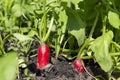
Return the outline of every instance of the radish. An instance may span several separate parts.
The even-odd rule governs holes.
[[[86,70],[84,68],[84,64],[83,60],[79,59],[75,59],[73,63],[74,68],[80,73],[82,73]]]
[[[49,46],[44,43],[43,43],[38,47],[38,51],[37,62],[37,69],[44,69],[47,65],[48,67],[49,63],[50,51]]]

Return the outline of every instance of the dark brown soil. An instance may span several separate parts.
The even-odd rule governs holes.
[[[77,73],[77,71],[75,70],[70,62],[71,61],[66,60],[63,56],[59,56],[57,60],[54,57],[54,53],[51,54],[50,62],[51,66],[49,68],[42,70],[36,69],[36,57],[30,58],[28,58],[28,66],[25,68],[20,68],[20,72],[19,79],[18,78],[17,76],[16,80],[93,80],[94,80],[92,76],[89,75],[86,71],[83,73]],[[100,80],[107,80],[107,76],[105,72],[101,70],[99,66],[97,66],[99,65],[93,62],[95,61],[91,60],[85,60],[84,63],[85,61],[85,66],[89,73],[93,75],[94,76],[98,76],[99,74],[102,78],[99,77]],[[26,75],[25,74],[25,70],[28,69],[28,73],[31,74],[32,74],[32,76]]]
[[[94,78],[88,74],[88,72],[92,75],[98,78],[100,79],[98,80],[108,80],[107,75],[108,77],[107,73],[106,73],[100,68],[98,64],[93,61],[95,60],[90,59],[92,60],[84,60],[85,66],[87,70],[83,73],[79,73],[74,69],[72,65],[72,61],[67,60],[67,59],[60,55],[59,55],[58,59],[55,59],[55,55],[54,50],[50,49],[52,50],[51,53],[50,62],[51,66],[49,68],[41,70],[40,69],[36,69],[36,65],[37,55],[34,57],[30,57],[36,54],[37,52],[37,50],[33,51],[34,52],[29,52],[29,57],[27,53],[27,55],[21,55],[20,57],[24,58],[26,61],[27,67],[24,68],[20,67],[19,70],[19,75],[16,76],[16,80],[94,80]],[[33,49],[38,49],[36,48],[40,45],[34,44],[33,44],[30,50],[31,51]],[[10,45],[9,42],[6,42],[5,48],[6,52],[9,51],[7,50]]]

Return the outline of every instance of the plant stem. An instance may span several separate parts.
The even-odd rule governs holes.
[[[3,46],[2,48],[0,44],[0,53],[1,51],[0,56],[5,54]]]
[[[64,49],[67,43],[72,37],[73,36],[70,37],[65,41],[63,45],[63,49]]]
[[[103,34],[105,34],[106,28],[106,23],[107,17],[105,16],[102,22],[103,24],[103,29],[102,30]]]
[[[81,57],[81,59],[92,59],[94,57],[92,56],[85,56]]]
[[[95,20],[92,27],[91,31],[89,35],[89,38],[91,38],[93,34],[95,28],[98,20],[99,13],[97,13]]]
[[[113,41],[111,43],[113,44],[120,49],[120,45]]]
[[[44,26],[43,31],[43,39],[46,35],[47,25],[46,14],[47,16],[46,9],[46,0],[43,1],[44,14],[45,16],[44,15],[43,26],[44,24],[43,28]]]
[[[111,56],[119,56],[120,54],[120,52],[116,52],[114,53],[110,53]]]
[[[82,53],[84,49],[88,44],[89,43],[89,39],[90,38],[86,39],[83,45],[79,51],[77,57],[79,59],[81,59],[82,55],[83,57]]]
[[[76,52],[74,53],[78,52],[78,49],[74,50],[61,48],[59,49],[63,51],[61,52],[74,52],[72,53]],[[53,48],[57,48],[53,45],[52,44],[48,45]]]
[[[39,38],[41,42],[44,42],[43,38],[46,36],[47,26],[47,22],[46,18],[47,14],[50,9],[50,7],[47,11],[46,8],[46,0],[44,0],[43,3],[43,9],[44,13],[41,20],[39,30]]]
[[[0,55],[4,55],[5,54],[4,49],[4,41],[2,40],[2,36],[0,34],[0,53],[1,51]]]
[[[52,16],[49,28],[47,33],[44,39],[44,43],[48,38],[49,37],[53,24],[54,20],[54,16],[53,18]]]
[[[40,23],[38,24],[40,24],[39,29],[39,39],[42,41],[40,42],[44,42],[42,40],[43,36],[42,35],[43,23],[45,15],[45,13],[42,18]]]
[[[55,49],[56,55],[55,54],[56,58],[57,60],[60,50],[61,47],[59,46],[61,46],[59,40],[60,42],[60,36],[57,37],[59,38],[57,38],[55,43],[56,47]]]
[[[77,58],[79,59],[85,54],[83,52],[85,47],[89,44],[90,40],[90,38],[92,38],[93,33],[97,23],[99,15],[99,13],[97,13],[95,20],[90,33],[88,39],[86,39],[83,45],[78,53]]]

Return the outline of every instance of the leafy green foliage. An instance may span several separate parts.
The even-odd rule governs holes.
[[[109,46],[111,41],[113,37],[113,33],[114,32],[110,31],[106,33],[94,40],[93,44],[90,46],[91,49],[94,53],[94,55],[98,63],[99,63],[103,70],[107,72],[110,71],[111,67],[112,69],[112,63],[113,65],[112,61],[109,51]]]
[[[0,52],[0,56],[1,66],[5,66],[5,69],[3,69],[3,72],[5,72],[7,68],[13,61],[11,60],[15,58],[15,56],[13,57],[14,56],[8,57],[11,55],[10,51],[17,52],[20,58],[22,55],[23,62],[19,63],[19,67],[22,66],[26,68],[27,64],[20,64],[29,60],[23,60],[29,57],[31,53],[35,56],[36,48],[35,46],[38,46],[41,42],[45,42],[46,44],[50,45],[50,47],[55,49],[56,53],[56,59],[59,55],[59,53],[63,53],[61,55],[65,56],[68,60],[73,60],[80,51],[80,58],[87,59],[92,58],[100,65],[103,70],[107,72],[111,75],[112,71],[114,72],[116,68],[119,69],[119,65],[120,61],[119,57],[120,55],[120,17],[119,19],[120,13],[120,1],[118,0],[0,0]],[[26,70],[26,76],[29,75],[28,70]],[[6,64],[8,59],[11,63]],[[97,18],[97,21],[96,19],[96,15],[99,14]],[[1,76],[5,75],[1,73],[0,76]],[[89,51],[89,47],[91,50],[93,51]],[[89,55],[85,53],[90,53],[90,55]],[[5,54],[8,53],[7,55]],[[8,72],[9,74],[9,69]],[[15,75],[15,70],[14,73]],[[6,79],[1,79],[4,80]]]
[[[114,28],[119,29],[120,25],[120,21],[119,16],[117,13],[110,11],[109,10],[108,15],[109,22]]]
[[[29,37],[18,33],[13,33],[13,34],[18,40],[23,41],[31,40],[33,39]]]
[[[97,12],[96,7],[99,2],[99,0],[91,0],[93,1],[89,0],[84,0],[83,5],[84,3],[85,16],[85,17],[88,22],[91,21],[89,22],[93,21]],[[92,13],[92,14],[91,15],[91,13]]]
[[[17,62],[17,57],[16,53],[12,52],[11,53],[7,53],[9,54],[2,57],[0,57],[0,79],[3,80],[14,80],[16,76],[17,70],[18,60]]]
[[[62,43],[66,32],[66,29],[67,25],[66,27],[67,23],[67,16],[65,10],[64,10],[60,12],[59,14],[59,18],[58,22],[59,20],[59,25],[57,27],[58,31],[57,29],[58,36],[56,42],[56,56],[57,58],[60,51],[61,43]],[[63,16],[64,16],[64,17],[63,18]]]
[[[20,4],[17,4],[12,7],[12,12],[15,17],[20,17],[22,14],[21,8]]]
[[[67,11],[68,19],[67,26],[68,32],[74,36],[75,36],[75,37],[77,40],[79,46],[81,46],[84,41],[85,37],[86,37],[85,34],[85,26],[86,26],[84,21],[82,21],[82,20],[78,13],[75,11],[68,8]]]

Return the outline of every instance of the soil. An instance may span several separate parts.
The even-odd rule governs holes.
[[[19,75],[19,79],[18,78],[17,76],[16,80],[94,80],[96,80],[93,77],[88,74],[89,71],[90,74],[94,76],[99,76],[100,74],[99,80],[107,80],[107,74],[102,70],[101,69],[97,63],[96,63],[92,60],[84,60],[86,69],[87,69],[88,72],[87,72],[86,71],[83,73],[79,73],[75,70],[70,62],[70,61],[67,60],[67,59],[60,55],[57,60],[56,58],[55,60],[55,54],[53,51],[51,54],[50,62],[51,66],[48,68],[42,70],[38,69],[36,69],[36,61],[37,57],[28,57],[28,66],[25,68],[20,68]],[[25,71],[28,71],[26,74]],[[30,74],[32,75],[28,75],[28,73]]]

